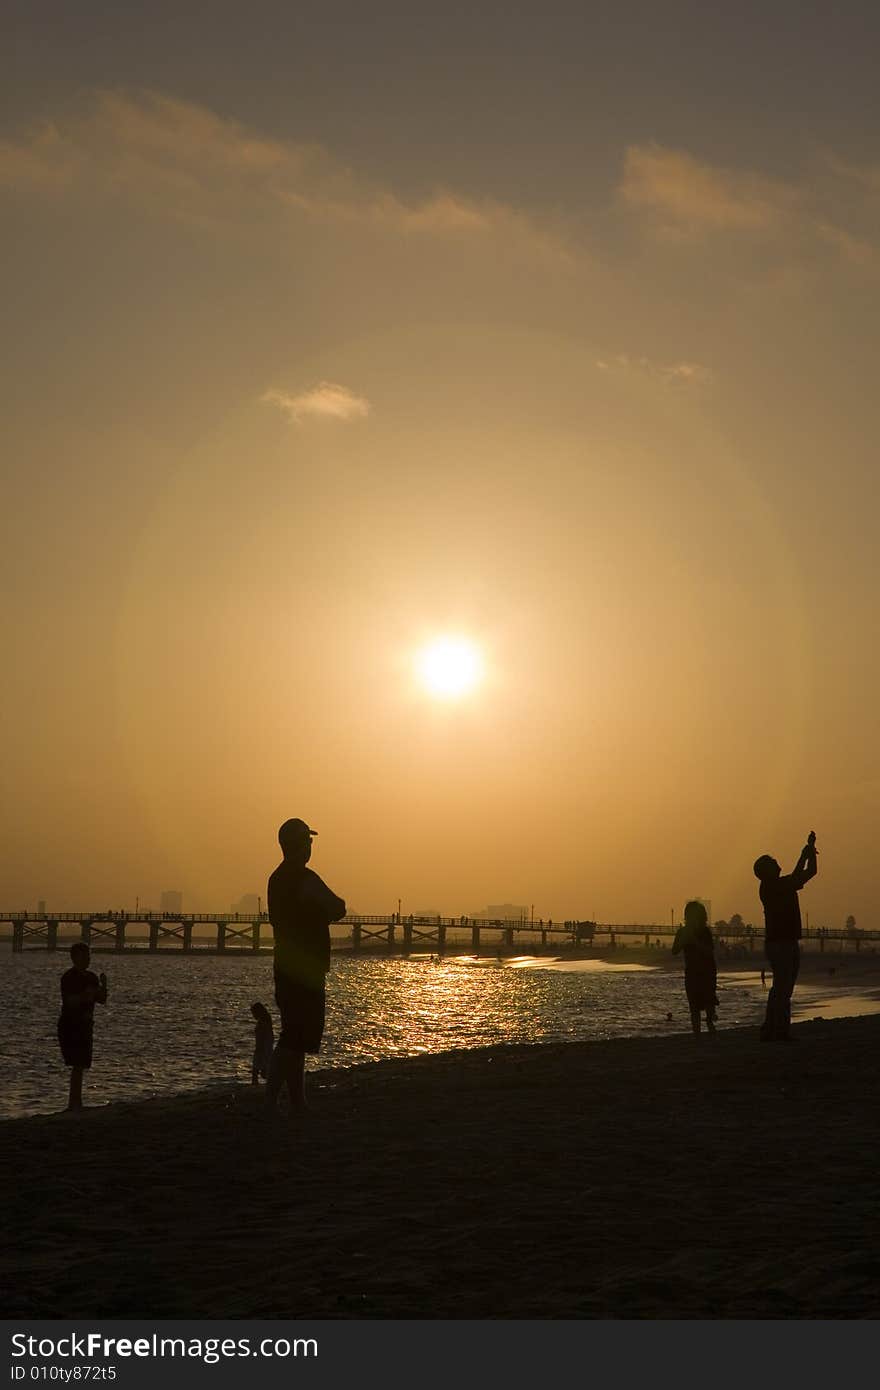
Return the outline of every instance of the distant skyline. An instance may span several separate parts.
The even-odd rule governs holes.
[[[873,834],[880,798],[876,592],[877,317],[880,298],[880,127],[876,106],[877,7],[857,3],[814,12],[796,3],[547,5],[280,4],[155,4],[137,15],[99,2],[14,4],[0,58],[0,235],[4,313],[2,647],[4,653],[0,905],[134,903],[176,883],[186,903],[213,909],[262,888],[277,860],[276,827],[290,815],[318,827],[313,866],[364,913],[422,900],[455,915],[482,901],[534,902],[540,916],[656,921],[697,890],[719,916],[761,921],[752,861],[766,851],[792,867],[810,828],[818,833],[819,874],[802,899],[814,922],[877,924]],[[440,638],[472,644],[479,677],[451,690],[420,678],[419,654]]]

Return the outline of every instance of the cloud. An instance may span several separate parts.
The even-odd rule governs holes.
[[[428,243],[520,262],[564,275],[595,266],[577,217],[535,211],[441,187],[416,198],[364,176],[317,143],[274,138],[200,105],[155,91],[118,89],[91,92],[74,112],[0,140],[0,186],[17,193],[60,198],[78,196],[94,203],[113,201],[137,208],[137,214],[180,221],[218,231],[271,228],[272,236],[283,237],[298,223],[382,239],[394,246]],[[830,153],[801,181],[775,180],[753,171],[729,169],[709,163],[686,151],[643,142],[627,148],[615,204],[641,216],[664,241],[689,244],[717,236],[758,238],[777,263],[816,271],[823,260],[874,279],[880,254],[874,235],[880,166],[848,162]]]
[[[521,251],[565,265],[573,261],[573,251],[558,228],[498,201],[468,198],[449,190],[437,190],[423,198],[409,200],[359,175],[318,144],[270,138],[201,106],[153,91],[93,91],[84,107],[61,123],[36,127],[0,144],[0,181],[15,187],[61,188],[79,183],[137,203],[160,215],[225,223],[262,219],[271,208],[325,223],[383,231],[396,236],[440,238],[482,244],[497,238]]]
[[[645,356],[632,357],[627,354],[618,354],[610,358],[596,360],[597,369],[609,372],[633,372],[671,384],[690,386],[707,385],[713,378],[713,373],[710,368],[696,362],[682,361],[666,364],[655,362]]]
[[[322,381],[308,391],[297,395],[275,388],[268,389],[261,397],[262,401],[277,406],[293,423],[298,424],[307,418],[332,419],[347,421],[367,417],[372,407],[367,399],[356,395],[345,386],[327,381]]]
[[[34,128],[24,140],[0,140],[0,184],[11,188],[57,190],[69,185],[77,173],[79,163],[75,150],[52,122],[45,122]]]
[[[721,231],[760,232],[775,229],[798,202],[796,189],[752,173],[726,170],[703,163],[684,151],[668,149],[652,144],[631,146],[626,150],[620,193],[627,204],[653,213],[668,230],[690,235]]]
[[[856,268],[874,274],[880,273],[880,246],[831,223],[818,222],[816,226],[816,233],[818,237],[833,247],[844,261]]]
[[[880,195],[880,165],[876,164],[853,163],[842,159],[832,152],[826,155],[826,166],[838,177],[849,181],[871,195]]]
[[[766,265],[760,274],[765,281],[793,289],[810,284],[833,252],[831,263],[874,281],[880,269],[880,245],[875,238],[877,199],[880,189],[880,165],[852,165],[827,152],[816,161],[810,176],[798,184],[773,180],[751,171],[725,169],[701,162],[686,152],[653,144],[628,147],[618,193],[630,209],[644,213],[664,240],[690,243],[720,233],[761,238],[764,251],[776,264],[769,277]]]
[[[221,117],[206,108],[152,91],[133,94],[122,91],[102,91],[94,94],[92,111],[80,125],[80,134],[84,144],[109,144],[129,153],[136,152],[150,161],[200,169],[205,177],[216,169],[266,177],[292,164],[299,170],[318,152],[315,146],[286,144],[254,135],[237,121]]]

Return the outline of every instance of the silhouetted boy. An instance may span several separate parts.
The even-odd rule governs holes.
[[[253,1058],[252,1063],[252,1085],[258,1085],[260,1077],[268,1079],[274,1047],[274,1031],[271,1017],[265,1006],[257,1000],[251,1006],[251,1012],[255,1021]]]
[[[273,1054],[266,1091],[267,1107],[274,1111],[282,1086],[287,1086],[292,1113],[305,1107],[304,1081],[305,1055],[318,1053],[325,1023],[325,976],[330,967],[330,923],[345,917],[346,903],[334,894],[317,874],[306,867],[311,854],[311,838],[317,833],[296,817],[285,822],[277,832],[284,859],[268,879],[268,915],[273,928],[275,995],[281,1018],[281,1031]]]
[[[58,1025],[58,1038],[65,1064],[71,1068],[68,1107],[70,1111],[81,1109],[83,1071],[91,1067],[93,1047],[94,1003],[107,1004],[107,981],[104,973],[98,976],[88,969],[90,961],[90,949],[86,942],[77,942],[70,949],[72,965],[62,976],[60,981],[62,1004]]]
[[[798,892],[817,872],[817,852],[815,846],[815,832],[811,831],[793,873],[783,877],[778,861],[765,854],[755,861],[754,872],[760,883],[760,896],[765,915],[765,953],[772,969],[773,981],[768,997],[765,1020],[760,1033],[761,1041],[790,1041],[791,1000],[800,965],[801,919]]]

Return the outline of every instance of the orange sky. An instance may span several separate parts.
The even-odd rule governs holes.
[[[5,320],[3,623],[3,907],[132,905],[179,887],[191,909],[222,907],[265,886],[281,819],[302,815],[320,830],[313,864],[358,912],[434,907],[458,915],[495,902],[534,903],[536,915],[664,922],[692,894],[711,898],[714,916],[760,915],[751,861],[765,850],[793,864],[809,828],[819,835],[820,875],[803,898],[814,922],[876,924],[872,849],[878,782],[875,542],[876,325],[880,264],[880,145],[855,9],[830,59],[810,28],[770,30],[748,94],[735,76],[742,16],[722,41],[692,28],[698,59],[666,90],[667,33],[627,39],[624,10],[589,36],[568,10],[548,32],[516,9],[495,33],[453,5],[445,30],[422,34],[389,5],[367,39],[355,12],[335,31],[307,4],[298,30],[278,6],[255,5],[252,50],[225,6],[207,52],[168,30],[101,27],[93,4],[78,18],[96,44],[79,46],[62,24],[47,38],[24,15],[0,138]],[[414,679],[413,656],[424,642],[452,631],[481,649],[486,677],[470,696],[439,702]]]

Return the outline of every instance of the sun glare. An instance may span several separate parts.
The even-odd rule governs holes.
[[[420,650],[416,659],[416,666],[419,679],[424,688],[437,698],[456,699],[472,691],[479,683],[483,674],[483,661],[478,648],[469,640],[456,637],[442,637],[433,641]]]

